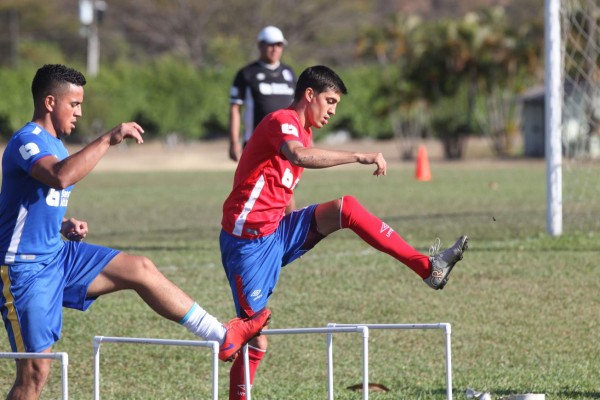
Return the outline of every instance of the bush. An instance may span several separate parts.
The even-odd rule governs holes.
[[[237,67],[197,69],[188,61],[171,56],[140,65],[127,62],[117,62],[109,66],[102,66],[97,77],[87,77],[82,117],[77,125],[77,131],[70,139],[84,142],[122,122],[135,120],[143,126],[149,136],[164,139],[173,132],[185,139],[208,139],[227,135],[229,112],[229,88],[233,80]],[[380,86],[381,70],[374,66],[336,70],[344,80],[349,91],[349,96],[343,100],[331,125],[314,133],[322,137],[333,130],[346,130],[354,137],[388,138],[393,135],[388,117],[375,114],[384,99],[377,95],[376,89]],[[16,69],[0,68],[0,92],[12,94],[0,103],[0,115],[5,116],[4,127],[18,128],[32,117],[32,104],[30,87],[33,76],[39,65]]]
[[[376,65],[336,70],[345,83],[349,93],[347,98],[343,98],[337,110],[337,114],[333,121],[331,130],[347,130],[354,138],[367,137],[378,139],[387,139],[393,137],[392,127],[388,117],[378,113],[382,106],[379,102],[386,101],[379,96],[377,90],[382,84],[382,68]]]
[[[35,73],[35,69],[23,67],[17,70],[13,70],[6,68],[0,68],[0,91],[3,95],[0,101],[0,119],[2,119],[0,126],[0,133],[3,140],[9,138],[16,129],[18,129],[28,121],[30,121],[33,114],[33,105],[31,91],[31,81]]]
[[[8,116],[3,114],[0,114],[0,137],[3,141],[7,141],[15,131],[15,130],[10,123],[9,120]]]
[[[215,132],[205,130],[207,126],[225,133],[228,116],[228,88],[234,72],[207,69],[197,70],[191,63],[172,57],[167,57],[142,66],[123,64],[104,69],[95,81],[91,82],[86,97],[89,101],[86,108],[89,110],[85,125],[88,132],[92,120],[100,118],[107,128],[125,120],[135,120],[140,123],[149,124],[152,135],[163,138],[172,133],[176,133],[188,139],[202,139],[209,136],[214,136]]]

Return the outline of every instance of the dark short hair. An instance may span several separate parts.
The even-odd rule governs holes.
[[[33,79],[31,88],[34,101],[35,103],[47,96],[56,92],[59,87],[69,83],[82,87],[86,84],[86,80],[83,74],[76,70],[60,64],[47,64],[38,69]]]
[[[331,69],[325,66],[318,65],[307,68],[303,71],[299,77],[296,86],[294,98],[296,102],[301,99],[306,89],[310,87],[318,94],[331,89],[340,94],[348,94],[347,89],[341,78]]]

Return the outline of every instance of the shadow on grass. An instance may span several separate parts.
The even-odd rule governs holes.
[[[571,399],[600,399],[600,392],[592,392],[572,391],[566,390],[568,391],[561,391],[556,394],[562,396]]]
[[[389,221],[408,221],[413,220],[436,219],[448,219],[457,218],[461,219],[468,218],[476,218],[485,217],[491,221],[495,218],[493,212],[473,211],[465,211],[461,212],[439,213],[416,214],[408,215],[392,216],[388,216],[381,218]],[[527,210],[520,210],[522,214],[531,215],[531,211]]]
[[[552,398],[575,399],[600,399],[600,392],[581,391],[573,390],[564,390],[551,393],[546,393],[546,399]],[[494,398],[498,398],[499,399],[513,395],[521,393],[528,393],[522,389],[492,389],[490,392]],[[459,397],[461,394],[459,392]]]

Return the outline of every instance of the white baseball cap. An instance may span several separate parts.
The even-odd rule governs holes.
[[[257,37],[257,42],[264,42],[268,44],[281,43],[287,46],[287,41],[284,37],[282,31],[278,28],[274,26],[265,26],[259,33]]]

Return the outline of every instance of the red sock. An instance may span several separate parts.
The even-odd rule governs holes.
[[[245,384],[244,365],[242,352],[240,353],[234,362],[230,370],[230,381],[229,400],[245,400],[246,398]],[[253,382],[255,373],[266,351],[265,351],[249,346],[248,349],[249,363],[250,379],[251,385]]]
[[[344,196],[342,199],[341,216],[341,228],[349,228],[372,247],[380,251],[387,253],[409,267],[423,279],[429,277],[431,270],[429,257],[417,251],[402,239],[392,228],[375,216],[371,214],[352,196]]]

